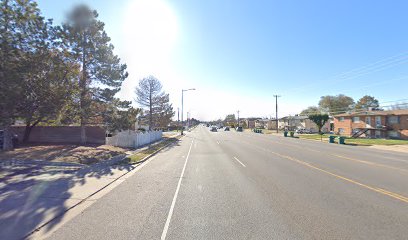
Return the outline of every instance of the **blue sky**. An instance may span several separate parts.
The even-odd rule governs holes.
[[[317,0],[299,1],[281,0],[277,1],[199,0],[115,0],[83,1],[99,12],[101,20],[105,22],[107,32],[116,48],[116,52],[128,66],[129,77],[125,82],[119,97],[130,100],[134,98],[133,90],[141,77],[152,74],[161,80],[176,110],[181,104],[181,89],[195,87],[197,91],[186,93],[185,110],[191,112],[192,116],[205,120],[220,118],[239,109],[243,117],[255,116],[268,117],[275,114],[273,94],[279,94],[279,115],[295,114],[310,105],[316,105],[322,95],[346,94],[356,99],[366,94],[372,95],[384,102],[408,98],[408,13],[408,1],[356,1],[352,0],[330,1]],[[39,0],[39,5],[45,17],[54,19],[59,24],[74,1]]]

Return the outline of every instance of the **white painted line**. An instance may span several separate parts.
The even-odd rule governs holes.
[[[234,157],[234,159],[240,163],[243,167],[246,167],[246,165],[241,162],[238,158]]]
[[[172,202],[167,218],[163,231],[161,236],[161,240],[165,240],[172,215],[173,214],[174,208],[178,194],[181,184],[185,170],[189,157],[191,150],[191,149],[193,145],[194,139],[193,139],[190,146],[185,162],[179,179],[175,194],[173,198]]]

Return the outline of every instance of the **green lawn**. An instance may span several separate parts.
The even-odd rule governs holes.
[[[365,145],[403,145],[408,144],[408,140],[388,139],[376,139],[356,138],[350,138],[346,137],[345,142],[346,144]],[[319,140],[321,139],[321,136],[318,134],[303,134],[299,135],[294,135],[302,139],[306,139]],[[322,141],[328,142],[328,137],[329,139],[330,134],[325,134],[322,136]],[[335,141],[337,142],[337,138]]]

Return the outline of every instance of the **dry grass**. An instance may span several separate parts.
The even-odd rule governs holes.
[[[173,137],[164,138],[164,140],[159,143],[152,145],[146,149],[143,150],[131,155],[119,163],[122,164],[136,164],[142,161],[148,156],[175,142],[179,141],[180,136],[177,136]]]
[[[124,154],[127,150],[122,148],[104,145],[96,146],[89,146],[67,145],[37,145],[33,146],[23,146],[12,151],[6,152],[0,152],[0,160],[38,160],[50,161],[59,162],[68,162],[86,164],[90,164],[101,161],[109,159],[120,154]]]

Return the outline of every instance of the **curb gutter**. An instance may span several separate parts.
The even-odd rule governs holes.
[[[140,161],[134,164],[128,164],[133,166],[136,165],[135,168],[129,171],[124,173],[107,184],[94,192],[82,200],[54,217],[36,228],[23,237],[22,239],[26,239],[37,232],[39,232],[42,228],[46,226],[52,222],[56,219],[61,217],[65,215],[66,212],[73,209],[86,201],[112,184],[126,175],[138,169],[137,166],[146,161],[150,158],[152,157],[165,148],[175,143],[176,142],[169,142],[171,143],[165,145],[157,150],[151,154],[147,156]],[[98,166],[101,166],[108,167],[120,161],[124,160],[127,156],[125,155],[126,156],[121,155],[119,159],[119,156],[115,156],[117,157],[111,161],[109,160],[111,164],[102,164]],[[179,139],[183,138],[186,135],[182,135]]]

